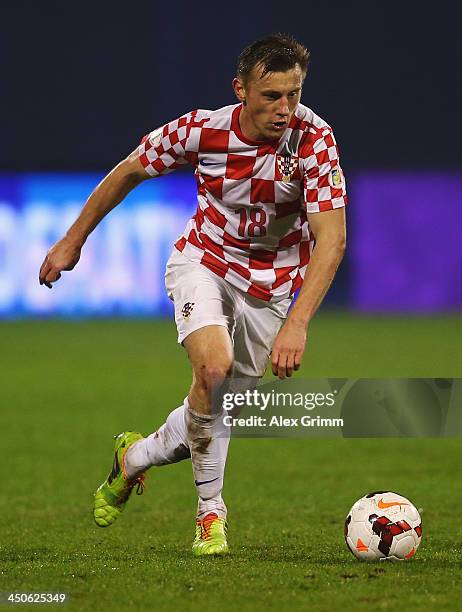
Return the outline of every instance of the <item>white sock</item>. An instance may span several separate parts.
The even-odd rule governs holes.
[[[195,483],[199,498],[198,503],[197,518],[202,519],[210,512],[214,512],[221,518],[225,518],[227,513],[226,506],[222,498],[223,481],[230,436],[230,427],[224,427],[221,415],[206,415],[200,414],[187,407],[185,411],[185,417]]]
[[[186,403],[175,409],[168,417],[165,423],[155,432],[143,439],[136,442],[127,450],[124,461],[126,473],[129,478],[134,478],[145,471],[152,466],[161,466],[177,462],[190,457],[190,453],[187,435],[187,430],[185,420],[185,406],[188,400],[185,400]]]
[[[201,519],[210,512],[214,512],[220,517],[226,517],[227,510],[221,494],[231,429],[224,426],[221,417],[202,415],[190,410],[187,397],[183,405],[175,409],[168,417],[166,421],[157,431],[133,444],[126,452],[124,463],[126,473],[129,478],[134,478],[153,466],[160,466],[178,462],[191,457],[195,482],[199,498],[198,501],[197,518]]]

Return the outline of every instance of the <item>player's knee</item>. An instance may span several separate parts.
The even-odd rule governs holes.
[[[209,364],[205,364],[201,367],[199,376],[204,389],[209,392],[215,390],[221,386],[231,374],[233,366],[232,360],[225,360],[219,363]]]
[[[223,386],[229,378],[232,372],[233,366],[232,360],[221,360],[223,361],[212,363],[205,363],[195,370],[195,376],[192,391],[194,396],[209,409],[213,398],[218,396]]]
[[[194,368],[194,377],[189,396],[191,404],[196,411],[210,414],[212,410],[212,405],[219,401],[222,389],[231,375],[233,368],[233,362],[232,358],[223,358],[210,363],[205,361]]]

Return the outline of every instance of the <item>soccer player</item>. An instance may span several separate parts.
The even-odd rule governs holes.
[[[272,372],[282,380],[299,368],[305,349],[308,325],[333,279],[345,249],[345,184],[331,127],[300,100],[309,58],[309,51],[289,35],[276,34],[250,44],[240,55],[233,87],[239,103],[215,110],[195,110],[151,132],[128,157],[119,163],[94,190],[68,233],[49,250],[40,270],[39,282],[50,288],[64,270],[72,270],[77,263],[85,241],[97,224],[137,185],[147,179],[164,175],[187,163],[194,165],[197,184],[197,211],[174,246],[166,271],[166,289],[174,304],[179,343],[185,347],[192,366],[192,384],[183,404],[175,409],[157,431],[146,437],[136,432],[125,432],[116,437],[112,472],[95,493],[94,519],[101,528],[112,524],[121,513],[134,487],[141,493],[146,469],[191,458],[198,501],[193,552],[196,556],[227,553],[227,509],[222,497],[224,472],[230,433],[219,424],[219,414],[212,409],[212,392],[227,380],[244,379],[252,386],[263,375],[271,354]],[[296,289],[300,293],[289,314],[288,309]]]

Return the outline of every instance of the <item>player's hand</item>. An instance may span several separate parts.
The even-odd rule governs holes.
[[[307,334],[306,328],[304,324],[293,321],[289,317],[279,332],[273,345],[271,361],[273,374],[281,379],[292,376],[293,371],[298,370],[302,360],[305,349]]]
[[[81,245],[77,244],[66,236],[54,245],[48,252],[40,268],[39,279],[40,284],[52,289],[52,283],[57,281],[61,276],[61,272],[72,270],[80,259]]]

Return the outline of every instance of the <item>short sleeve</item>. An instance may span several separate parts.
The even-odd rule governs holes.
[[[303,180],[304,198],[307,213],[316,213],[343,207],[347,205],[346,186],[345,179],[340,165],[337,145],[331,128],[324,128],[321,137],[316,140],[310,153],[303,161]]]
[[[195,111],[193,111],[152,131],[152,132],[143,137],[138,149],[139,158],[147,173],[153,177],[168,174],[180,166],[193,161],[187,153],[187,144],[192,122],[194,121]]]

